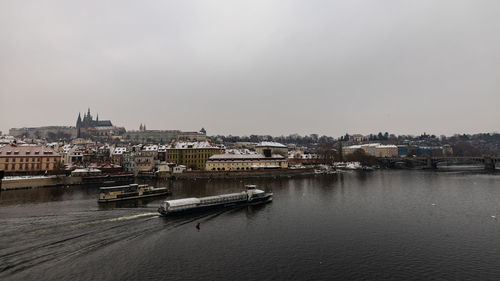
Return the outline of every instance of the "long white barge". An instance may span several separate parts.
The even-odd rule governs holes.
[[[255,185],[247,185],[246,190],[239,193],[235,193],[197,198],[187,198],[172,200],[167,200],[163,202],[158,210],[159,213],[164,216],[178,213],[195,211],[199,211],[207,209],[225,207],[240,205],[249,205],[265,203],[272,201],[273,192],[267,192],[257,189]]]

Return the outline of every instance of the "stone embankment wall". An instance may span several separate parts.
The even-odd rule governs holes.
[[[266,178],[285,177],[289,177],[310,175],[314,175],[314,169],[310,168],[305,169],[287,169],[265,170],[236,171],[186,171],[181,174],[173,174],[168,176],[169,178],[178,179],[223,179],[246,178]]]
[[[2,179],[1,190],[27,189],[42,187],[59,186],[72,185],[81,184],[82,180],[81,177],[52,176],[47,177],[22,178],[18,179]]]

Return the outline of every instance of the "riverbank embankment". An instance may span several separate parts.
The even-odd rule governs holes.
[[[64,186],[82,184],[82,177],[54,176],[50,176],[44,177],[40,176],[40,177],[14,178],[4,178],[2,181],[1,190],[6,190],[27,189],[43,187]]]
[[[256,178],[274,178],[287,177],[306,176],[315,174],[313,168],[305,168],[303,169],[284,169],[262,170],[236,171],[186,171],[182,173],[169,175],[167,178],[178,180],[210,179],[233,179]]]
[[[256,178],[273,178],[292,177],[314,175],[314,168],[307,168],[305,169],[286,169],[264,170],[236,171],[184,171],[183,173],[158,175],[151,174],[150,176],[139,175],[135,178],[153,178],[179,180],[214,179],[233,179]],[[81,177],[59,176],[18,177],[6,178],[2,180],[1,190],[31,189],[36,188],[60,186],[69,186],[87,184],[100,184],[113,183],[118,184],[126,181],[126,179],[133,182],[134,178],[116,178],[118,179],[104,178],[109,181],[88,181],[88,178]]]

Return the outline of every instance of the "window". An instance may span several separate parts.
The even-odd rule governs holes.
[[[6,158],[5,162],[9,162],[9,158]]]

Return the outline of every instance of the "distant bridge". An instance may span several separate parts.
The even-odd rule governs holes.
[[[441,156],[423,156],[411,158],[413,157],[401,158],[388,158],[380,159],[378,160],[390,166],[394,167],[403,162],[407,167],[422,166],[428,169],[437,169],[438,164],[455,165],[462,165],[473,164],[484,165],[484,170],[495,170],[497,164],[500,163],[500,157],[496,156],[469,157]]]

